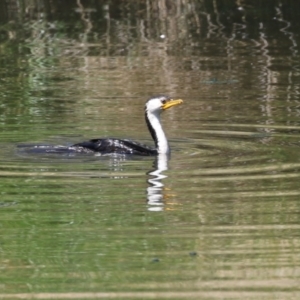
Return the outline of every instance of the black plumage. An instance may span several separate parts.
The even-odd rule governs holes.
[[[70,148],[77,148],[79,152],[99,152],[102,154],[116,153],[121,154],[129,154],[146,156],[150,156],[157,155],[157,150],[150,147],[130,140],[125,139],[107,138],[102,139],[94,139],[72,145]]]

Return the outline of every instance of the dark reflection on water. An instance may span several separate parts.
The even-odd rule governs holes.
[[[135,298],[254,299],[299,299],[299,211],[300,123],[299,96],[300,86],[299,47],[300,11],[298,1],[236,1],[232,0],[220,1],[87,1],[20,1],[0,1],[0,93],[0,298]],[[172,149],[172,159],[160,158],[156,160],[119,157],[102,158],[94,156],[70,157],[32,156],[18,152],[17,144],[55,144],[70,145],[80,140],[108,136],[133,139],[151,144],[143,116],[144,102],[149,96],[160,93],[183,97],[186,103],[177,110],[165,113],[163,121]]]

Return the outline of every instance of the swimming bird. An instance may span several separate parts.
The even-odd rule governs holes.
[[[87,141],[75,144],[68,148],[77,152],[94,152],[104,154],[118,153],[119,154],[130,154],[146,156],[154,156],[160,154],[170,154],[170,148],[165,134],[160,121],[160,117],[162,112],[174,106],[181,104],[184,101],[180,99],[173,99],[164,95],[160,95],[149,98],[145,105],[145,120],[151,135],[154,141],[155,147],[153,148],[127,139],[107,138],[94,139]]]

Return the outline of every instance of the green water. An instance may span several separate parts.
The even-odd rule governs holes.
[[[299,17],[298,3],[286,1],[267,4],[263,1],[238,3],[229,1],[181,1],[171,4],[164,1],[109,3],[66,2],[48,1],[37,3],[7,1],[0,14],[0,299],[299,299],[300,199],[299,176],[300,162],[299,155],[300,137],[299,104],[300,75],[299,64]],[[20,150],[19,145],[49,144],[69,145],[92,138],[109,137],[127,138],[153,145],[144,120],[144,102],[152,95],[161,93],[184,99],[184,104],[164,112],[162,119],[172,150],[171,159],[86,155],[34,155]]]

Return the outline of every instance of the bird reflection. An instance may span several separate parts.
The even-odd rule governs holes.
[[[164,196],[163,191],[164,193],[164,185],[162,181],[163,179],[167,177],[166,175],[162,174],[162,172],[167,170],[168,169],[168,165],[169,155],[165,154],[159,154],[156,158],[154,162],[154,167],[155,169],[147,173],[148,174],[150,178],[148,180],[149,185],[147,189],[147,198],[148,210],[151,211],[160,211],[164,210],[164,205],[163,200]]]
[[[161,211],[165,210],[165,201],[170,194],[165,187],[163,181],[167,176],[163,174],[168,168],[169,154],[158,154],[155,158],[153,165],[153,169],[145,174],[148,176],[147,183],[148,181],[148,186],[146,189],[147,203],[147,207],[148,211]],[[108,169],[111,171],[108,176],[113,179],[128,179],[130,176],[130,172],[125,172],[126,168],[125,166],[129,161],[127,155],[113,154],[106,157],[100,156],[102,162],[108,162]],[[66,154],[68,155],[62,156],[66,159],[77,158],[79,162],[85,162],[89,158],[94,160],[97,156],[81,155],[77,153]],[[29,158],[32,151],[26,151],[32,149],[31,145],[20,145],[19,149],[23,150],[18,153],[23,156],[26,154]],[[56,162],[55,158],[62,157],[52,153],[50,153],[41,157],[44,159],[48,158]],[[44,154],[41,150],[45,149],[39,146],[38,150],[42,152],[36,152]],[[92,177],[96,176],[93,172]]]

